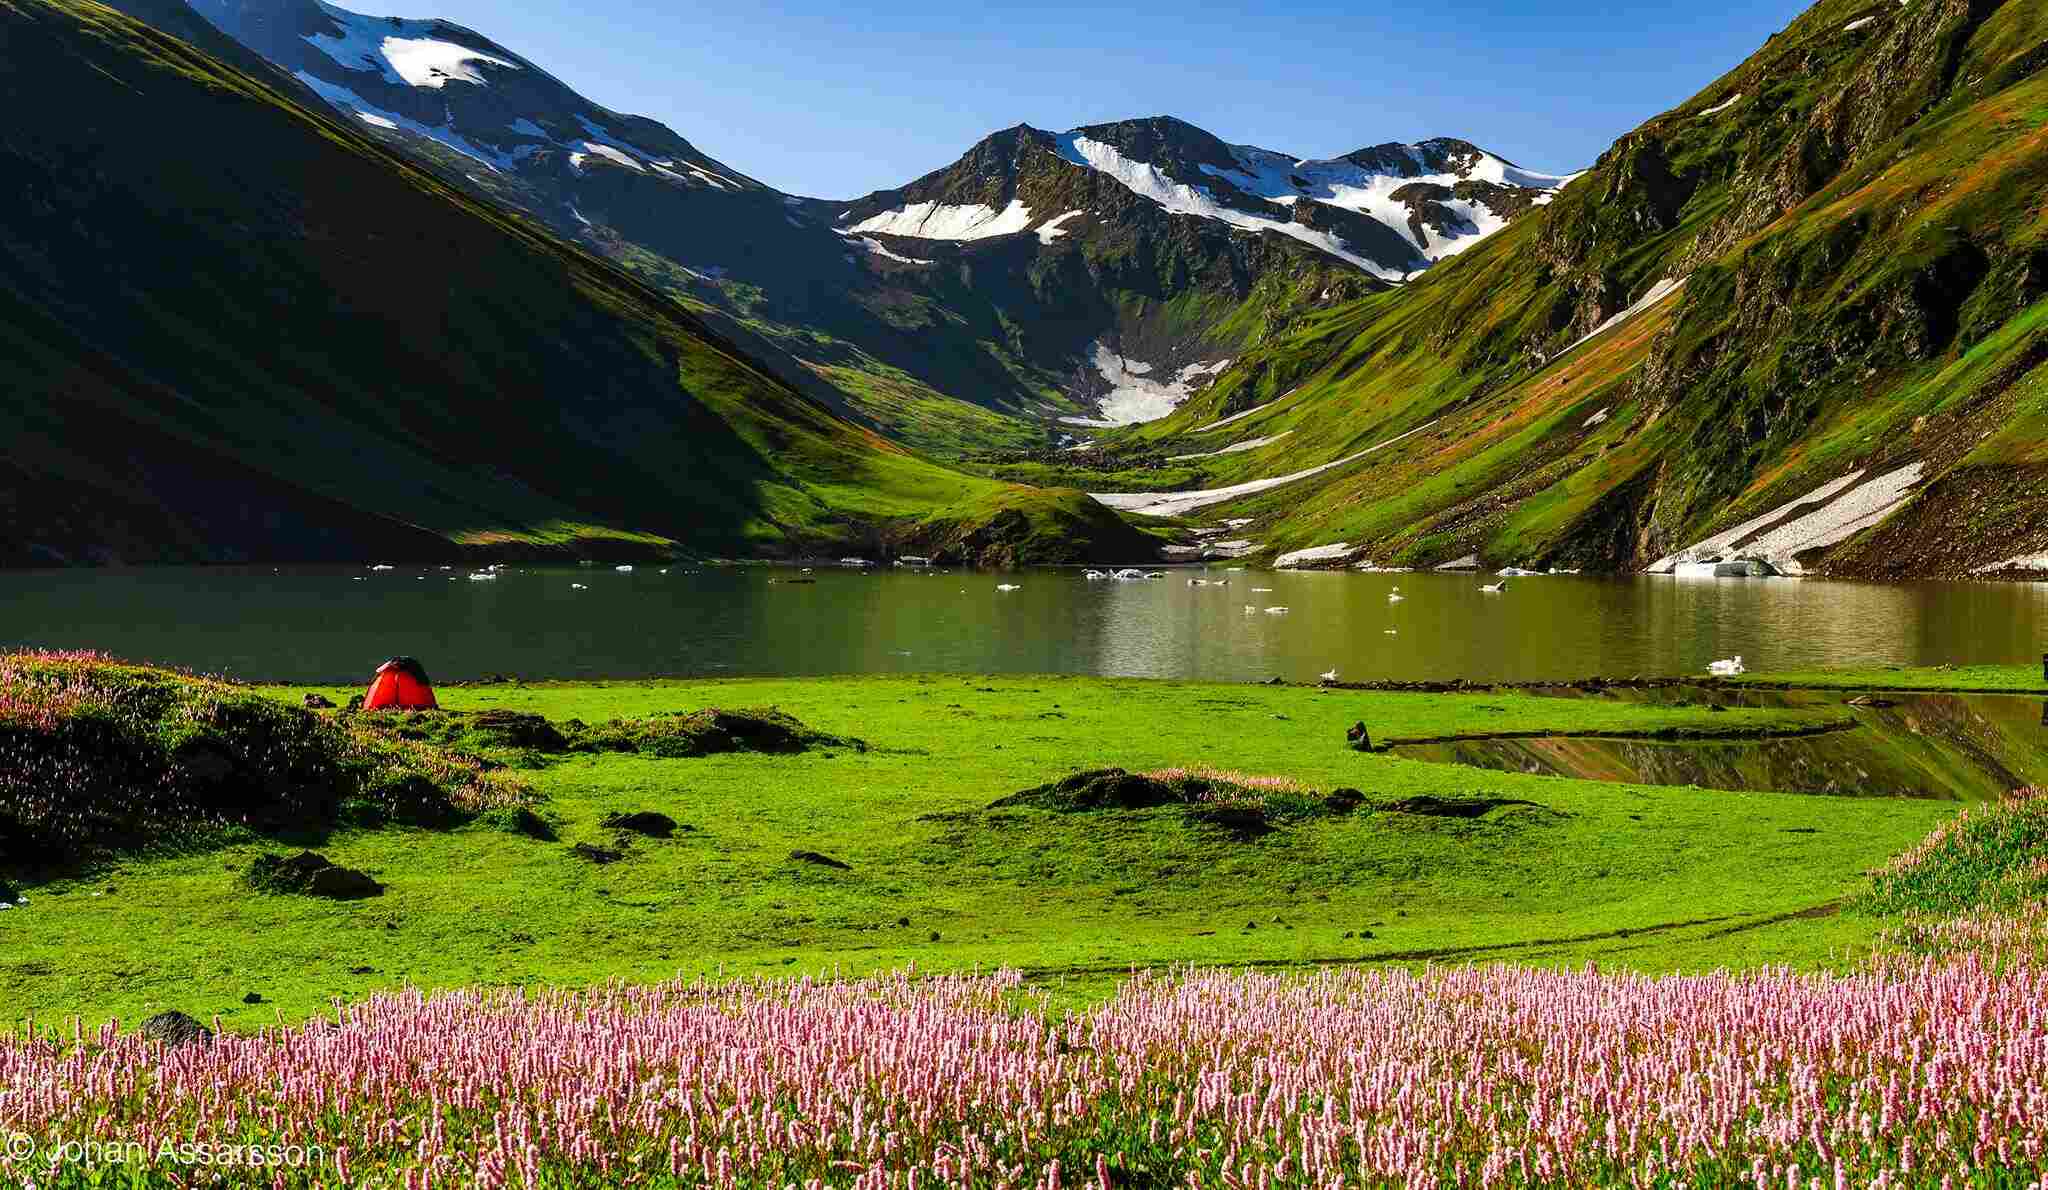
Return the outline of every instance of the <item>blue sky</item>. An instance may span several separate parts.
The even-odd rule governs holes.
[[[1789,23],[1805,5],[1784,0],[1727,0],[1702,7],[1665,0],[1588,3],[1457,0],[1268,4],[1138,0],[1123,3],[788,0],[664,3],[652,0],[408,0],[403,16],[440,16],[474,28],[530,58],[600,104],[659,119],[724,163],[787,191],[842,199],[902,183],[947,164],[984,134],[1022,122],[1053,130],[1141,115],[1176,114],[1229,140],[1312,157],[1334,156],[1373,143],[1441,135],[1465,137],[1532,169],[1562,171],[1586,165],[1618,135],[1693,95]],[[344,7],[382,11],[396,0],[341,0]]]

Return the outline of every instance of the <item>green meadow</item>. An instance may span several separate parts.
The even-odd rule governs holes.
[[[1346,729],[1362,721],[1376,742],[1557,733],[1678,740],[1810,731],[1847,713],[1543,697],[1521,692],[1395,693],[1065,677],[948,677],[506,684],[443,688],[444,716],[385,716],[384,732],[467,749],[525,796],[543,829],[520,834],[502,812],[440,827],[327,825],[279,839],[238,829],[203,846],[147,848],[59,871],[9,871],[29,903],[0,917],[0,996],[14,1021],[130,1021],[173,1008],[241,1030],[309,1017],[381,988],[647,980],[679,974],[1018,969],[1063,1002],[1098,999],[1135,967],[1507,962],[1665,970],[1848,964],[1873,943],[1880,921],[1843,908],[1871,871],[1955,813],[1954,803],[1633,785],[1496,772],[1353,751]],[[1357,790],[1355,810],[1274,817],[1270,833],[1244,838],[1177,805],[1077,810],[991,804],[1082,770],[1218,769],[1237,780],[1284,779],[1316,805],[1336,790]],[[794,753],[539,752],[478,742],[465,726],[487,711],[537,714],[573,733],[704,709],[771,708],[842,740]],[[306,846],[385,885],[382,896],[343,902],[254,891],[243,878],[256,858]],[[665,840],[605,827],[608,815],[660,812],[682,825]],[[278,688],[234,692],[292,706],[311,692],[344,704],[354,689]],[[576,843],[619,854],[604,865],[577,856]],[[1497,802],[1471,818],[1430,810]]]

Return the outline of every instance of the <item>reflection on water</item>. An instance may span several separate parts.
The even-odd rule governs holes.
[[[1396,745],[1391,751],[1405,758],[1543,775],[1654,785],[1688,785],[1727,790],[1772,790],[1821,794],[1979,801],[1997,798],[2017,787],[2048,781],[2048,707],[2037,727],[2031,700],[2008,696],[1896,694],[1867,707],[1843,708],[1856,725],[1851,729],[1807,737],[1743,741],[1667,743],[1637,739],[1568,738],[1468,740],[1439,744]],[[1699,698],[1731,704],[1817,707],[1839,705],[1847,696],[1814,692],[1746,692],[1731,698],[1724,691],[1611,692],[1593,697],[1666,702]]]
[[[1476,575],[1175,571],[1153,583],[1086,582],[1077,570],[1032,570],[1019,575],[818,569],[815,586],[769,582],[787,570],[644,567],[624,575],[603,567],[513,571],[492,582],[471,582],[459,571],[395,569],[182,569],[0,573],[0,643],[89,647],[221,673],[288,680],[354,679],[392,653],[418,654],[447,679],[506,673],[537,677],[904,672],[1068,672],[1222,680],[1309,679],[1335,666],[1345,680],[1461,678],[1495,680],[1704,672],[1709,660],[1741,654],[1751,670],[1871,663],[2033,663],[2048,638],[2048,584],[1959,583],[1877,584],[1782,580],[1555,577],[1513,579],[1504,595],[1482,594]],[[1189,587],[1190,575],[1229,580],[1226,586]]]

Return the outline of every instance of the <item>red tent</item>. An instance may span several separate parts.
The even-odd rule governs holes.
[[[396,657],[379,666],[366,692],[363,710],[419,710],[436,709],[438,705],[427,673],[418,661],[409,657]]]

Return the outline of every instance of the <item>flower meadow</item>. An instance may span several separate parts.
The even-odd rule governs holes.
[[[1970,955],[1888,963],[1852,976],[1763,972],[1663,978],[1510,968],[1136,975],[1101,1006],[1057,1016],[1033,1009],[1014,975],[607,986],[576,992],[475,991],[377,996],[309,1026],[168,1049],[115,1030],[0,1045],[0,1136],[26,1135],[46,1154],[68,1141],[294,1146],[325,1154],[319,1169],[199,1170],[163,1164],[112,1167],[0,1157],[0,1177],[36,1188],[133,1183],[405,1186],[1560,1186],[2048,1186],[2048,968]]]

